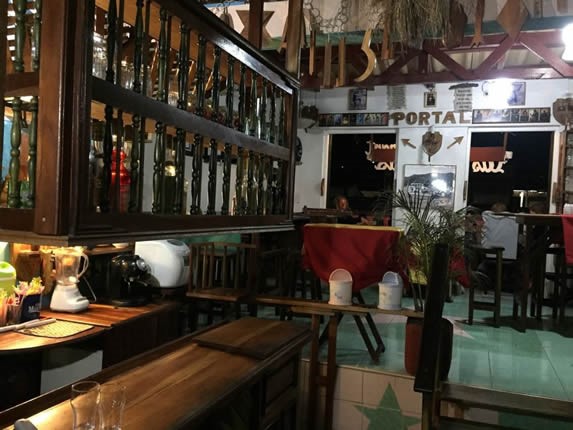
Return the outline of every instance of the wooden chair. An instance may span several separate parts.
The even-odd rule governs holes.
[[[546,255],[554,255],[555,267],[555,272],[544,272],[544,277],[553,283],[553,296],[551,301],[552,311],[552,319],[556,319],[560,322],[564,322],[565,313],[565,309],[567,298],[567,286],[568,280],[573,278],[573,274],[570,274],[568,270],[569,266],[566,264],[565,253],[565,248],[561,246],[547,248]],[[538,320],[541,319],[541,308],[544,296],[544,283],[542,281],[540,290],[535,292],[536,306],[536,316]]]
[[[474,244],[469,246],[469,253],[475,255],[479,255],[483,257],[494,256],[495,272],[493,285],[494,289],[492,301],[481,301],[475,300],[475,290],[477,282],[477,276],[480,272],[470,264],[470,269],[472,273],[469,289],[468,310],[468,323],[473,324],[474,309],[484,310],[493,312],[494,326],[498,328],[500,321],[501,295],[504,268],[509,264],[515,265],[516,261],[518,246],[518,226],[514,216],[506,214],[497,214],[486,210],[482,215],[484,222],[481,245]]]
[[[240,318],[240,303],[256,292],[255,271],[256,253],[257,249],[256,245],[245,243],[205,242],[190,244],[190,281],[187,296],[190,300],[189,319],[189,327],[193,331],[197,328],[199,315],[202,311],[207,314],[207,324],[212,324],[217,311],[223,318],[227,317],[225,304],[232,304],[235,309],[235,317]],[[256,310],[252,305],[249,309],[250,314],[255,316]],[[199,305],[204,301],[204,306]]]

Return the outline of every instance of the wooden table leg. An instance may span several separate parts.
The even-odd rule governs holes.
[[[360,333],[363,339],[371,358],[374,363],[378,363],[379,359],[379,355],[374,348],[366,330],[362,321],[359,315],[352,315],[358,327]]]
[[[308,379],[309,383],[308,391],[307,414],[307,422],[309,430],[315,428],[316,420],[316,412],[318,396],[319,360],[318,362],[319,346],[320,322],[320,316],[316,314],[312,315],[311,329],[313,334],[310,351],[309,371],[309,375]]]
[[[333,414],[334,392],[336,377],[336,349],[337,337],[338,319],[334,316],[329,317],[328,330],[328,355],[327,362],[326,385],[325,413],[324,422],[324,430],[331,430],[333,423]]]

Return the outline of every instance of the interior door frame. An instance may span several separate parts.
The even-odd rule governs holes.
[[[338,127],[336,128],[325,128],[324,131],[323,152],[322,173],[324,191],[321,195],[320,202],[322,207],[326,208],[328,205],[327,195],[328,197],[328,187],[330,176],[330,167],[332,143],[332,135],[349,134],[349,135],[366,134],[395,134],[398,140],[399,128],[362,127],[358,128],[354,127]],[[396,170],[394,170],[394,183],[393,187],[395,190],[396,180]],[[396,158],[398,152],[398,146],[396,142]],[[396,166],[396,159],[394,161]]]
[[[506,132],[510,133],[531,132],[552,132],[551,153],[550,160],[551,170],[549,176],[548,199],[549,205],[548,209],[550,213],[556,213],[556,208],[554,194],[559,175],[558,169],[559,163],[561,135],[564,131],[562,126],[548,125],[544,126],[517,126],[495,127],[469,127],[468,132],[469,136],[469,140],[467,148],[467,162],[469,167],[466,171],[465,184],[466,182],[464,197],[463,195],[464,206],[467,206],[467,200],[469,192],[470,156],[472,137],[473,133],[485,133]]]

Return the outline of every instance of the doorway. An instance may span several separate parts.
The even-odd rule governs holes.
[[[366,134],[335,134],[331,135],[329,170],[327,193],[327,207],[334,207],[335,196],[342,195],[346,196],[353,211],[362,215],[367,215],[371,213],[377,202],[384,192],[393,190],[394,182],[394,167],[396,134],[374,134],[368,133]]]
[[[508,210],[512,212],[529,211],[533,204],[540,210],[546,212],[549,206],[549,197],[551,186],[551,169],[553,132],[543,131],[534,132],[484,132],[472,133],[471,138],[470,163],[468,182],[468,193],[467,204],[483,210],[490,209],[493,203],[504,203]]]

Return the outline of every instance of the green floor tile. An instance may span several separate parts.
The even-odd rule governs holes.
[[[477,312],[474,325],[467,324],[467,295],[453,297],[453,303],[445,303],[443,314],[455,322],[451,369],[448,378],[450,382],[480,386],[516,392],[573,400],[573,320],[564,326],[555,327],[555,331],[540,330],[543,326],[553,328],[549,307],[544,309],[544,324],[531,324],[539,329],[529,329],[524,333],[517,331],[511,318],[512,306],[512,297],[507,295],[502,296],[502,325],[498,328],[493,327],[491,312]],[[346,316],[340,324],[337,337],[337,361],[339,365],[394,373],[405,374],[404,357],[405,317],[380,315],[373,315],[386,347],[386,352],[381,354],[379,363],[373,363],[353,319]],[[363,292],[366,303],[376,303],[378,299],[377,288],[367,288]],[[263,317],[276,318],[274,308],[266,308],[262,311]],[[403,307],[413,307],[412,298],[403,298]],[[325,344],[320,351],[321,360],[326,361],[327,349]],[[309,349],[307,345],[302,354],[307,357]],[[569,316],[573,314],[573,310],[570,306],[567,310]],[[303,323],[309,324],[309,319],[302,319]],[[547,430],[552,427],[542,427]]]
[[[529,430],[533,429],[554,430],[569,430],[573,427],[570,422],[563,422],[555,420],[517,415],[508,413],[499,413],[499,424],[505,426],[517,429]]]
[[[535,357],[524,357],[507,354],[490,352],[490,359],[492,375],[492,387],[496,389],[554,398],[567,399],[568,397],[551,363],[548,358],[542,359]]]

